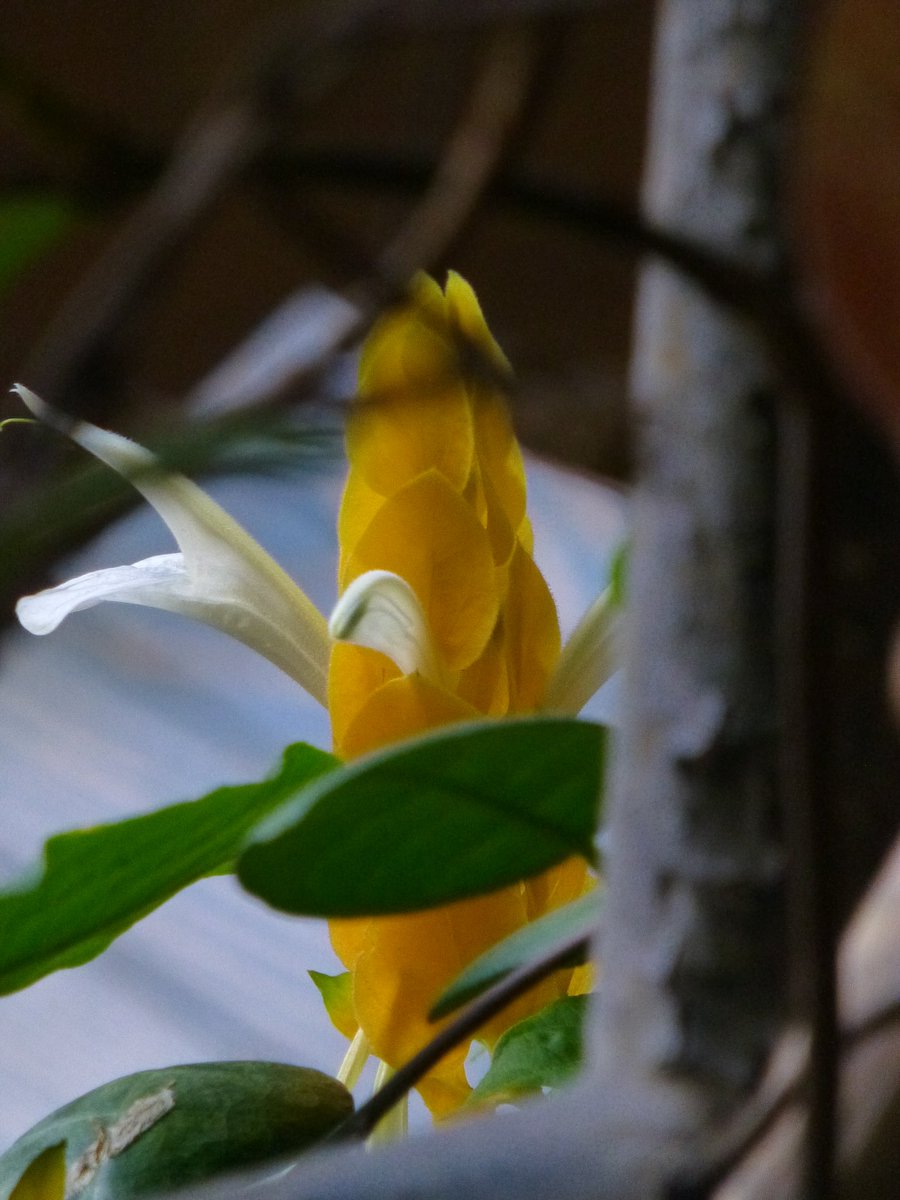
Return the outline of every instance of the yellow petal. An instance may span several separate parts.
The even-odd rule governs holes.
[[[430,280],[417,287],[411,303],[379,320],[366,342],[361,361],[358,399],[347,425],[347,450],[352,469],[358,471],[371,489],[386,496],[425,471],[433,468],[442,474],[454,489],[461,491],[470,475],[474,451],[474,433],[470,404],[458,360],[458,350],[450,334],[444,300],[437,285]]]
[[[526,921],[525,902],[520,884],[488,896],[462,901],[430,911],[373,919],[367,932],[367,943],[355,963],[355,1004],[360,1021],[368,1034],[374,1054],[397,1067],[430,1040],[436,1028],[425,1016],[436,998],[465,965]]]
[[[329,922],[329,931],[332,948],[348,970],[353,969],[360,955],[370,942],[371,938],[370,927],[375,919],[368,917],[334,919]]]
[[[445,288],[446,308],[448,318],[459,332],[483,353],[490,367],[502,377],[510,374],[509,363],[490,331],[484,318],[481,307],[473,288],[464,278],[454,271],[449,271]]]
[[[494,490],[513,529],[518,529],[525,516],[526,500],[526,482],[524,466],[520,450],[514,434],[509,409],[504,395],[496,393],[478,393],[474,410],[478,463],[482,473]]]
[[[537,708],[560,653],[560,635],[555,605],[543,577],[531,558],[520,545],[516,550],[510,564],[509,586],[505,613],[510,681],[510,712],[528,712]]]
[[[431,1114],[439,1119],[447,1116],[458,1110],[468,1097],[472,1090],[466,1078],[464,1066],[464,1055],[453,1053],[438,1063],[434,1069],[418,1083],[417,1088]]]
[[[491,639],[478,659],[460,675],[456,693],[471,704],[481,713],[487,716],[503,716],[509,711],[509,686],[505,647],[505,627],[500,620]]]
[[[527,516],[526,516],[518,528],[517,534],[519,543],[528,555],[533,556],[534,552],[534,535],[531,523]]]
[[[400,678],[399,668],[386,656],[376,651],[346,643],[335,643],[332,648],[328,684],[328,704],[331,717],[333,742],[336,753],[344,757],[348,756],[344,747],[348,729],[372,695],[390,680]]]
[[[386,500],[359,539],[347,564],[346,579],[348,583],[368,570],[386,570],[401,576],[414,590],[426,615],[436,645],[447,668],[456,672],[477,659],[493,631],[499,604],[493,557],[486,533],[467,504],[439,473],[433,470],[419,476]]]
[[[592,962],[587,962],[574,969],[571,978],[568,989],[568,994],[573,996],[589,994],[594,990],[596,983],[596,964]]]
[[[509,562],[516,545],[516,532],[491,480],[477,466],[472,475],[465,497],[481,523],[486,529],[496,564],[505,567]]]
[[[344,577],[348,560],[360,537],[384,502],[384,496],[376,492],[367,485],[361,473],[351,469],[348,474],[340,506],[338,520],[338,535],[340,550],[340,560],[338,574],[339,589],[343,592],[347,582]]]
[[[403,676],[386,683],[368,696],[335,743],[337,753],[344,758],[356,757],[379,747],[452,722],[478,718],[477,710],[460,698],[430,683],[418,676]]]
[[[594,886],[594,882],[585,859],[578,856],[574,856],[525,882],[525,886],[528,900],[529,919],[533,920],[577,899]]]

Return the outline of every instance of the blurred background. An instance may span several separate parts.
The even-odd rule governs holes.
[[[200,477],[327,611],[334,599],[334,517],[341,484],[341,408],[352,391],[354,348],[373,317],[415,268],[460,270],[476,288],[492,328],[516,368],[515,422],[531,453],[530,485],[539,557],[568,630],[601,585],[622,524],[621,486],[630,469],[626,384],[634,261],[619,242],[623,220],[636,204],[645,126],[653,4],[569,0],[264,3],[257,1],[5,0],[0,38],[0,380],[21,380],[63,409],[137,437]],[[46,430],[9,425],[0,438],[0,614],[7,629],[0,653],[0,877],[7,883],[35,861],[50,832],[128,815],[270,771],[288,740],[328,744],[327,718],[287,679],[239,645],[164,614],[111,605],[76,617],[46,642],[11,627],[15,597],[73,573],[167,551],[170,539],[152,512],[139,511],[113,524],[134,498]],[[280,1058],[335,1071],[344,1043],[331,1029],[304,970],[335,967],[321,926],[278,918],[216,878],[179,895],[93,963],[0,1001],[0,1148],[55,1106],[118,1074],[179,1061],[231,1057]],[[0,418],[22,414],[12,397],[0,403]]]

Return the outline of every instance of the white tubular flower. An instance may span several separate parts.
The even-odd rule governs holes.
[[[299,587],[235,520],[190,480],[163,468],[151,453],[130,440],[81,421],[71,421],[20,384],[14,389],[35,416],[62,432],[126,478],[154,507],[174,535],[180,552],[147,558],[131,565],[95,571],[20,600],[15,611],[21,624],[33,634],[51,633],[70,613],[108,600],[150,606],[182,613],[222,630],[263,655],[304,687],[317,700],[325,706],[330,643],[326,621]]]

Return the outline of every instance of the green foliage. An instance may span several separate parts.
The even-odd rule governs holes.
[[[438,1020],[465,1004],[520,967],[548,958],[563,944],[584,941],[594,929],[602,906],[602,891],[595,889],[584,896],[519,929],[470,964],[439,997],[429,1014],[431,1020]],[[562,967],[574,967],[587,960],[583,948],[574,948],[558,965]]]
[[[541,871],[575,853],[592,859],[598,790],[604,754],[604,732],[599,726],[570,719],[540,717],[451,726],[372,754],[318,780],[253,831],[235,867],[244,887],[276,908],[305,915],[340,916],[375,915],[422,909],[493,890]]]
[[[582,1032],[588,999],[585,995],[561,998],[538,1013],[514,1025],[499,1040],[494,1051],[490,1068],[473,1092],[470,1103],[478,1104],[507,1102],[548,1087],[555,1087],[569,1080],[579,1069],[582,1059]]]
[[[202,798],[113,824],[57,835],[45,844],[43,872],[0,897],[0,995],[22,988],[56,969],[78,965],[98,955],[118,935],[185,886],[229,864],[252,825],[298,791],[306,783],[337,765],[333,756],[300,743],[286,749],[279,774],[261,783],[221,788]]]
[[[142,1072],[105,1084],[60,1109],[37,1124],[0,1157],[0,1200],[6,1200],[50,1148],[64,1144],[69,1193],[85,1200],[121,1200],[175,1190],[225,1172],[301,1152],[333,1130],[353,1109],[352,1097],[340,1083],[316,1070],[269,1062],[226,1062],[185,1065]],[[41,1193],[22,1193],[35,1198]]]
[[[335,975],[331,975],[313,970],[308,970],[308,974],[321,995],[326,1010],[333,1024],[349,1038],[353,1037],[357,1027],[353,1004],[353,986],[352,973],[348,971]]]

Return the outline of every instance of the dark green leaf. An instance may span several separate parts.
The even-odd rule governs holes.
[[[244,887],[280,910],[311,915],[356,916],[418,910],[493,890],[535,874],[576,853],[593,858],[592,837],[596,822],[604,743],[601,727],[564,718],[540,717],[448,727],[368,756],[317,782],[253,831],[236,869]]]
[[[317,1070],[273,1062],[234,1061],[178,1065],[139,1072],[104,1084],[45,1117],[0,1156],[0,1196],[9,1196],[9,1185],[48,1145],[58,1147],[50,1172],[35,1172],[34,1182],[58,1186],[58,1192],[23,1191],[22,1200],[62,1200],[64,1191],[83,1200],[133,1200],[138,1197],[184,1194],[223,1173],[299,1155],[333,1131],[353,1110],[353,1099],[342,1084]]]
[[[430,1019],[439,1020],[486,990],[521,966],[550,957],[564,944],[571,943],[575,948],[558,966],[576,966],[586,961],[585,942],[596,926],[602,906],[602,891],[598,888],[575,901],[551,912],[518,930],[471,963],[440,996],[429,1014]]]
[[[56,969],[78,965],[99,954],[118,935],[185,886],[229,864],[253,824],[294,795],[306,783],[337,765],[333,756],[301,743],[287,749],[278,775],[260,783],[221,788],[202,798],[113,824],[56,835],[45,844],[43,870],[37,869],[15,889],[0,895],[0,995],[19,989]]]
[[[573,996],[560,999],[536,1014],[512,1026],[499,1040],[494,1051],[490,1068],[473,1092],[470,1103],[499,1103],[564,1083],[576,1073],[582,1061],[582,1031],[589,996]]]

